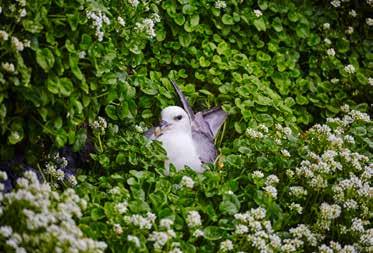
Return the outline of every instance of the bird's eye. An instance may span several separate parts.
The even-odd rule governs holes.
[[[179,116],[175,116],[174,119],[174,120],[178,121],[182,119],[182,115],[177,115]]]

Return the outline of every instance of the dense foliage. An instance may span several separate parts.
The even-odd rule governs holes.
[[[108,252],[166,251],[173,252],[261,251],[266,252],[370,252],[373,246],[372,215],[372,125],[369,115],[373,92],[372,41],[367,37],[373,26],[372,1],[252,0],[239,1],[183,0],[76,0],[72,1],[54,0],[17,1],[0,0],[0,164],[9,167],[8,171],[20,171],[25,165],[32,166],[49,185],[38,183],[32,173],[19,180],[18,188],[10,193],[0,193],[0,251],[27,250],[40,241],[40,252],[61,251],[81,252],[100,251],[105,247],[99,241],[106,241]],[[160,109],[178,103],[168,78],[176,80],[195,109],[208,108],[220,104],[230,115],[215,143],[221,154],[208,172],[199,175],[187,170],[163,176],[165,153],[159,142],[149,142],[141,136],[144,130],[158,120]],[[61,214],[60,205],[75,206],[79,201],[74,191],[87,202],[87,210]],[[32,213],[50,213],[51,220],[34,230]],[[64,241],[49,231],[47,224],[54,225],[61,235],[71,228],[75,237]],[[32,196],[50,196],[50,203],[40,210],[32,202]],[[18,224],[13,210],[22,215]],[[41,195],[33,185],[43,188]],[[84,243],[93,247],[79,248]]]

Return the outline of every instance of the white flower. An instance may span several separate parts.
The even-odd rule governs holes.
[[[149,18],[145,18],[142,22],[137,22],[136,25],[136,29],[141,32],[143,32],[149,36],[151,38],[155,37],[156,36],[154,27],[155,25],[153,20]]]
[[[189,227],[194,227],[202,225],[200,213],[199,215],[198,211],[189,211],[187,217],[187,219],[186,220]]]
[[[78,182],[77,181],[75,176],[73,175],[71,175],[67,177],[67,182],[72,186],[76,186]]]
[[[21,18],[26,16],[27,14],[27,13],[26,9],[23,8],[22,10],[21,8],[20,15]]]
[[[330,48],[327,50],[327,54],[330,56],[335,56],[335,52],[334,48]]]
[[[329,3],[334,6],[336,8],[340,7],[341,5],[341,4],[340,0],[334,0]]]
[[[246,135],[252,138],[256,138],[258,139],[263,137],[263,134],[260,132],[250,128],[249,127],[246,131]]]
[[[351,64],[347,65],[344,67],[344,69],[347,73],[351,74],[355,73],[355,67]]]
[[[257,170],[253,172],[252,175],[253,178],[259,179],[264,177],[264,174],[260,171]]]
[[[13,63],[12,63],[4,62],[6,63],[2,63],[1,65],[4,70],[10,73],[14,73],[15,71],[15,67]]]
[[[63,181],[65,174],[63,170],[59,169],[56,171],[56,176],[57,180]]]
[[[215,2],[215,8],[219,9],[223,9],[227,7],[225,6],[227,6],[225,1],[224,1],[219,0]]]
[[[167,232],[161,232],[153,231],[149,236],[148,240],[150,241],[154,241],[154,248],[157,249],[161,249],[167,242],[170,238]]]
[[[119,16],[117,18],[118,23],[122,26],[124,27],[125,26],[125,22],[123,18]]]
[[[187,176],[183,176],[181,181],[180,184],[181,186],[186,187],[192,189],[194,187],[194,183],[193,179]]]
[[[177,248],[175,248],[168,252],[171,253],[183,253],[183,251],[176,247]]]
[[[289,152],[287,151],[289,150],[283,149],[282,148],[281,153],[284,157],[290,157],[291,156]]]
[[[23,51],[24,49],[23,41],[22,43],[18,38],[13,36],[11,39],[12,46],[18,51]]]
[[[130,216],[128,220],[129,222],[130,223],[140,228],[141,229],[151,229],[152,226],[152,222],[148,218],[144,218],[143,216],[137,214],[133,214],[135,215]]]
[[[346,30],[345,32],[348,34],[352,34],[354,32],[354,28],[351,26],[349,26]]]
[[[268,185],[263,188],[266,193],[270,196],[275,199],[277,198],[277,190],[274,186],[270,185]]]
[[[0,235],[1,235],[6,238],[7,238],[11,235],[13,231],[11,227],[9,226],[4,226],[0,227]]]
[[[193,233],[193,236],[198,238],[199,237],[203,237],[204,236],[204,232],[202,230],[198,229],[194,231],[196,232]]]
[[[128,0],[128,2],[132,7],[136,8],[138,6],[139,2],[138,0]]]
[[[373,78],[371,77],[369,77],[368,80],[369,85],[372,86],[373,86]]]
[[[154,13],[150,16],[152,20],[156,23],[160,22],[161,20],[161,19],[158,13]]]
[[[366,24],[369,26],[373,26],[373,19],[371,18],[367,18],[366,20]]]
[[[254,15],[255,13],[256,17],[259,17],[263,15],[263,12],[262,14],[261,10],[256,9],[255,11],[254,9]]]
[[[239,235],[247,233],[249,230],[247,226],[242,224],[237,224],[239,225],[236,225],[235,229],[235,233],[237,234],[241,234]]]
[[[4,181],[8,179],[7,173],[3,171],[0,171],[0,181],[3,180],[4,180]]]
[[[127,239],[128,241],[134,243],[137,248],[141,247],[140,246],[140,241],[138,237],[137,236],[129,235],[128,234]]]
[[[123,232],[123,230],[120,224],[114,224],[114,231],[116,235],[121,235]]]
[[[338,78],[334,78],[330,80],[331,82],[331,83],[335,84],[339,82],[339,79]]]
[[[289,206],[290,210],[293,210],[299,214],[302,214],[303,208],[300,204],[292,202]]]
[[[335,204],[331,205],[328,205],[330,204],[323,202],[320,207],[321,215],[324,218],[329,220],[330,219],[335,219],[339,217],[341,213],[341,208],[340,206]]]
[[[353,17],[356,17],[357,15],[356,11],[352,9],[352,10],[349,11],[349,15]]]
[[[220,243],[220,250],[222,250],[224,252],[233,250],[233,244],[231,240],[226,240]]]
[[[326,39],[325,37],[324,42],[329,45],[332,44],[331,40],[327,38]]]
[[[27,252],[23,247],[20,247],[16,248],[16,253],[27,253]]]
[[[120,203],[117,203],[115,206],[115,207],[120,214],[123,214],[127,212],[128,208],[127,208],[128,206],[128,202],[126,201]]]
[[[172,220],[168,218],[163,218],[165,219],[161,219],[160,222],[160,227],[163,227],[167,229],[170,229],[173,224],[174,224],[173,220]]]
[[[323,29],[326,30],[330,29],[330,23],[324,23],[323,25]]]
[[[109,193],[115,195],[119,195],[120,193],[120,188],[117,186],[109,190]]]
[[[5,41],[7,41],[9,37],[8,33],[6,31],[0,30],[0,40]]]
[[[275,185],[279,183],[279,178],[275,175],[271,174],[273,175],[269,175],[266,180],[265,184],[268,185]]]
[[[79,54],[79,58],[81,59],[85,58],[86,54],[86,52],[84,51],[80,51]]]

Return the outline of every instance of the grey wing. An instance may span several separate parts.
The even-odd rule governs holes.
[[[202,163],[213,163],[217,157],[217,153],[213,140],[207,136],[203,133],[198,131],[193,131],[192,134],[193,140],[197,150],[197,152]]]
[[[216,137],[216,135],[223,124],[227,117],[228,116],[226,112],[221,109],[221,107],[216,107],[209,110],[203,111],[202,112],[203,118],[208,125],[209,126],[214,138]]]

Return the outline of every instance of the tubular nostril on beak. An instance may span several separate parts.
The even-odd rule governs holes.
[[[163,128],[168,126],[170,124],[166,121],[162,120],[160,123],[160,127]]]

